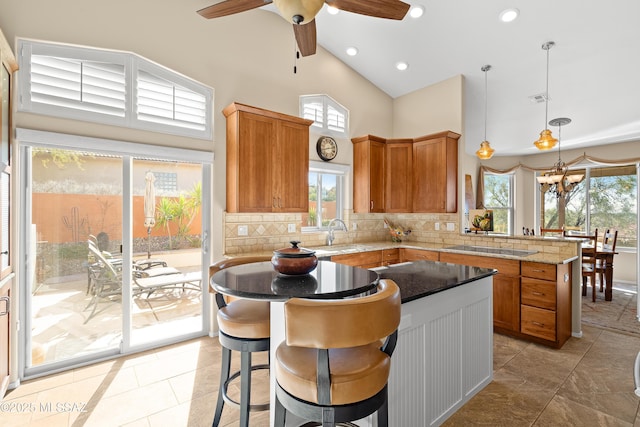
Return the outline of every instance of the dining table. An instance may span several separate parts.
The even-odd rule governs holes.
[[[366,295],[376,288],[380,276],[374,271],[327,261],[318,261],[317,267],[306,275],[282,275],[275,270],[271,262],[250,263],[227,268],[219,271],[210,278],[210,286],[216,292],[235,297],[257,300],[269,301],[271,309],[270,334],[270,372],[274,373],[275,350],[285,338],[284,321],[284,303],[291,298],[341,299]],[[270,416],[272,425],[275,412],[275,374],[270,376]]]

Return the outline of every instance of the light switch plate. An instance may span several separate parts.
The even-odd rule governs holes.
[[[455,229],[455,224],[450,222],[448,222],[447,225],[447,231],[454,231]]]
[[[290,223],[289,225],[288,223],[288,232],[291,233],[295,233],[296,231],[296,225],[294,223]]]
[[[248,236],[248,226],[246,225],[239,225],[237,231],[238,236]]]
[[[440,229],[440,223],[438,222],[437,221],[434,225],[434,227],[435,231],[439,231]]]

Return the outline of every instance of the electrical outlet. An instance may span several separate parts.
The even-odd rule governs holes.
[[[439,231],[440,230],[440,226],[439,222],[436,222],[434,225],[435,231]]]
[[[447,225],[447,231],[454,231],[455,229],[455,224],[450,222],[448,222]]]
[[[238,236],[248,236],[248,226],[246,225],[239,225],[237,231]]]
[[[296,225],[294,223],[290,223],[289,225],[288,223],[288,232],[291,233],[295,233],[296,231]]]
[[[352,224],[352,230],[355,231],[356,231],[358,227],[357,228],[357,224],[358,223],[354,222]]]

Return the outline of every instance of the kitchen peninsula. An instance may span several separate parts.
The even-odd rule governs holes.
[[[425,261],[416,261],[387,267],[377,271],[380,277],[395,280],[401,290],[402,312],[398,344],[394,353],[389,383],[389,413],[390,425],[438,425],[491,381],[493,376],[492,353],[493,349],[492,320],[492,277],[496,270],[490,269]],[[299,287],[285,282],[289,279],[296,283],[296,278],[280,277],[269,262],[230,268],[217,273],[210,279],[213,289],[224,294],[272,301],[271,321],[272,361],[276,346],[284,339],[283,301],[292,297],[319,298],[335,297],[336,293],[348,292],[352,289],[366,289],[365,284],[378,280],[378,276],[370,271],[327,261],[319,261],[318,267],[305,278]]]

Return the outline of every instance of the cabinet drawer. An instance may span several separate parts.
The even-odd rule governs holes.
[[[331,261],[352,266],[380,266],[382,261],[382,251],[370,251],[358,253],[338,255],[331,256]]]
[[[540,308],[523,305],[521,307],[521,332],[527,334],[552,341],[556,341],[556,313],[553,311],[547,310]]]
[[[556,283],[553,282],[525,277],[521,277],[521,303],[527,305],[552,310],[556,310]]]
[[[435,251],[424,250],[407,248],[401,248],[401,260],[404,261],[425,260],[432,261],[439,261],[439,252]]]
[[[382,259],[383,265],[398,263],[400,260],[399,250],[400,249],[396,248],[394,249],[386,249],[382,250]]]
[[[523,261],[521,264],[521,272],[522,276],[525,276],[545,280],[556,281],[557,278],[556,273],[556,264],[551,264],[541,263],[535,262]]]

